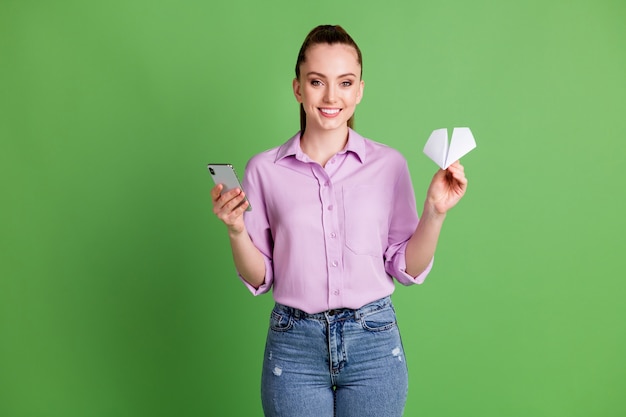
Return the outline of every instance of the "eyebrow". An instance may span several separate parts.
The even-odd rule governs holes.
[[[317,76],[323,78],[328,78],[324,74],[313,71],[306,73],[307,76]],[[357,77],[356,74],[352,73],[347,73],[345,74],[340,75],[336,78],[342,78],[351,76],[353,77]]]

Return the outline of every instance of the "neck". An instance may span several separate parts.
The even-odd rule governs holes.
[[[315,131],[307,128],[300,138],[300,144],[303,151],[308,157],[325,167],[326,162],[336,154],[345,148],[348,138],[348,130],[347,126],[345,128],[329,131]]]

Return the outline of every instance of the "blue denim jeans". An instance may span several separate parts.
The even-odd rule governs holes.
[[[394,309],[389,296],[356,310],[342,309],[315,314],[311,314],[276,303],[271,315],[262,373],[262,400],[265,416],[298,417],[390,417],[402,415],[407,396],[408,376],[405,358]]]

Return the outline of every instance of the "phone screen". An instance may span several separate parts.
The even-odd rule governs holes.
[[[235,188],[239,188],[243,191],[243,188],[234,168],[231,164],[220,164],[214,163],[212,164],[208,164],[207,168],[213,179],[215,184],[221,184],[224,186],[222,193]],[[251,205],[249,204],[246,210],[249,211],[251,210]],[[246,197],[245,201],[248,201]]]

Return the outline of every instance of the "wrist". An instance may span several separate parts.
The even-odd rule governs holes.
[[[229,238],[232,240],[236,240],[247,234],[245,228],[246,227],[228,227],[227,229]]]
[[[426,220],[426,221],[439,222],[443,223],[445,219],[447,212],[441,212],[437,210],[434,204],[429,204],[427,201],[424,205],[424,209],[420,218],[421,221]]]

